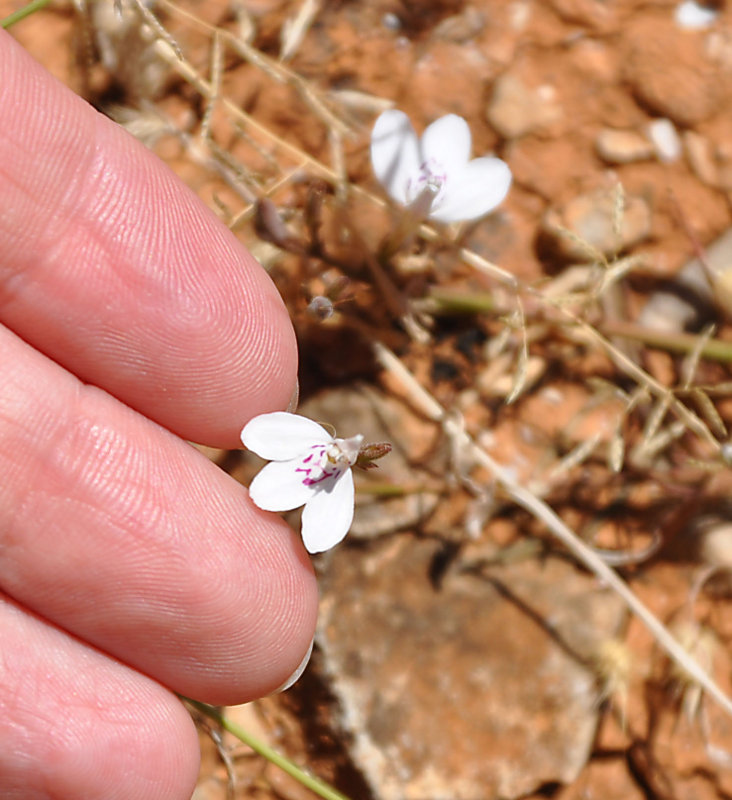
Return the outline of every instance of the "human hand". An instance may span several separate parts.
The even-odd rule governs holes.
[[[183,440],[238,447],[238,432],[250,416],[285,407],[295,388],[296,346],[287,313],[269,279],[224,226],[149,151],[54,80],[10,36],[0,33],[0,512],[0,798],[183,800],[190,797],[199,764],[195,729],[173,691],[215,704],[241,702],[273,691],[293,673],[312,640],[317,607],[316,582],[299,538],[280,520],[255,508],[242,487]]]

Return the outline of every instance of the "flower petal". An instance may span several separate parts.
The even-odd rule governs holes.
[[[395,109],[383,112],[377,119],[371,134],[371,157],[373,170],[377,178],[392,198],[400,204],[407,205],[409,201],[407,190],[410,179],[416,182],[419,172],[419,146],[417,136],[407,115]]]
[[[470,157],[471,145],[471,132],[466,120],[456,114],[449,114],[438,119],[429,125],[424,131],[421,141],[421,151],[422,161],[433,162],[440,165],[443,169],[449,180],[453,172],[464,170]]]
[[[311,553],[317,553],[331,548],[345,537],[352,523],[354,512],[354,484],[351,470],[347,470],[330,486],[321,488],[307,503],[302,515],[302,536],[306,549]]]
[[[317,492],[316,488],[304,484],[302,474],[295,471],[300,464],[299,458],[291,461],[269,463],[255,476],[250,485],[249,492],[250,498],[259,508],[269,511],[287,511],[298,507],[310,501]]]
[[[286,461],[304,453],[311,445],[329,443],[334,439],[324,428],[317,423],[305,417],[285,412],[273,412],[255,417],[245,426],[241,433],[241,439],[244,446],[264,459],[275,461]]]
[[[508,165],[498,158],[484,157],[470,161],[461,172],[449,176],[443,195],[430,213],[431,218],[446,223],[478,219],[491,211],[503,201],[509,189],[512,178]]]

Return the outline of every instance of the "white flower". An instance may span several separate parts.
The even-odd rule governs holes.
[[[378,117],[371,135],[371,157],[374,173],[393,199],[404,206],[411,206],[426,189],[434,193],[429,213],[430,218],[446,223],[476,219],[488,213],[503,201],[511,184],[511,172],[506,163],[495,157],[483,157],[470,160],[471,136],[468,124],[462,117],[452,114],[441,117],[426,128],[419,140],[408,117],[400,110],[387,110]]]
[[[360,434],[347,439],[335,438],[317,423],[304,417],[284,412],[275,412],[256,416],[242,430],[241,439],[245,447],[271,462],[256,475],[249,488],[250,497],[259,508],[269,511],[286,511],[305,505],[302,516],[302,536],[306,549],[311,553],[321,552],[332,547],[344,538],[352,522],[354,511],[354,486],[351,468],[357,459],[363,438]]]

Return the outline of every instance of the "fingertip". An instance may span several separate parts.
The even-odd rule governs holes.
[[[221,629],[222,637],[220,644],[214,644],[215,656],[210,659],[217,671],[208,675],[203,672],[194,675],[195,688],[191,687],[192,697],[216,705],[235,705],[268,695],[280,690],[307,662],[315,633],[319,602],[318,584],[311,561],[298,534],[276,515],[252,507],[253,522],[249,521],[248,552],[242,554],[241,563],[251,565],[246,574],[241,572],[242,583],[238,592],[226,589],[226,597],[219,607],[225,609],[222,615],[231,621]],[[263,543],[259,533],[267,538]]]
[[[297,346],[287,310],[271,279],[235,236],[168,167],[136,140],[56,81],[7,35],[0,36],[0,194],[0,320],[21,337],[86,382],[97,385],[181,437],[216,447],[237,447],[239,430],[251,416],[287,407],[296,382]]]

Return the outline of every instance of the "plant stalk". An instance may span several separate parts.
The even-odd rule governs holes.
[[[0,21],[0,28],[7,29],[49,4],[51,0],[32,0],[30,2],[1,20]]]
[[[183,698],[187,704],[214,721],[254,751],[281,769],[304,786],[325,800],[349,800],[347,797],[325,782],[309,774],[278,752],[252,735],[242,727],[228,719],[216,707],[187,698]]]

